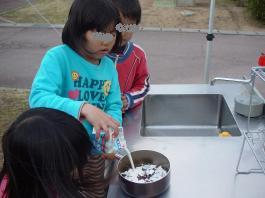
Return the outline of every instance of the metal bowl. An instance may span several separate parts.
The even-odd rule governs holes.
[[[128,180],[124,178],[121,174],[122,172],[126,171],[131,168],[130,162],[128,157],[127,155],[121,158],[119,161],[117,166],[119,175],[119,183],[122,190],[128,195],[134,197],[144,197],[144,198],[157,196],[162,193],[166,191],[168,189],[170,182],[170,163],[167,157],[166,157],[162,154],[158,152],[149,150],[138,150],[140,151],[135,151],[131,153],[134,163],[136,167],[141,165],[144,164],[152,164],[160,166],[167,171],[167,174],[162,178],[161,179],[151,183],[136,183]]]

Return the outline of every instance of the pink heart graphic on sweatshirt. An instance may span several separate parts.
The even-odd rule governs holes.
[[[70,90],[68,93],[69,98],[74,99],[78,98],[79,96],[79,90]]]

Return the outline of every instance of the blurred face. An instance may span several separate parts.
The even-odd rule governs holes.
[[[121,46],[123,46],[129,41],[130,41],[133,35],[133,32],[126,32],[124,31],[121,33],[122,37],[122,41]],[[121,23],[124,25],[129,25],[136,24],[136,20],[128,19],[130,18],[123,17],[122,13],[120,16],[121,18]]]
[[[87,31],[85,34],[86,45],[85,46],[87,52],[85,56],[88,60],[95,64],[99,64],[99,60],[104,56],[110,52],[114,45],[116,40],[116,31],[114,27],[113,28],[108,30],[105,32],[98,32],[95,30],[91,31]]]

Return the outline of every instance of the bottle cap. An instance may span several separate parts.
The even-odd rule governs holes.
[[[265,66],[265,54],[263,53],[262,52],[258,60],[258,66]]]

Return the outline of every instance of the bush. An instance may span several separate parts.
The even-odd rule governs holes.
[[[252,15],[258,20],[263,21],[261,22],[265,23],[265,0],[248,0],[248,8],[249,8]]]

